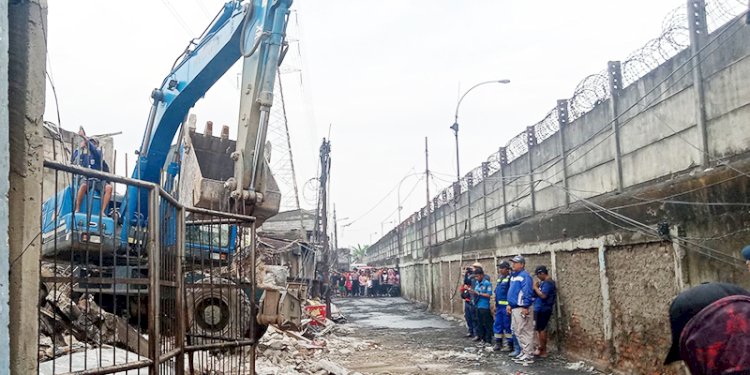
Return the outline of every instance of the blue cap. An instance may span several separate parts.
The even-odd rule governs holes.
[[[750,245],[749,245],[745,247],[744,247],[741,252],[742,255],[745,260],[750,260]]]

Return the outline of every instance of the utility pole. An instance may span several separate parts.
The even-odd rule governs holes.
[[[338,239],[337,230],[338,226],[337,221],[336,207],[334,203],[333,207],[334,235],[333,257],[333,264],[337,266],[338,266]]]
[[[428,139],[429,138],[425,137],[425,175],[426,197],[426,205],[427,235],[426,250],[428,255],[429,273],[430,280],[429,283],[430,287],[429,304],[429,310],[433,309],[433,299],[434,289],[433,270],[431,244],[431,214],[430,205],[431,201],[430,196],[429,180],[430,174],[429,166]]]
[[[331,295],[330,282],[330,262],[331,254],[328,233],[328,214],[327,207],[330,167],[331,167],[330,158],[330,141],[324,138],[320,150],[321,174],[319,180],[319,189],[318,212],[320,219],[320,223],[319,236],[322,236],[322,249],[323,257],[322,266],[323,282],[321,286],[324,295],[326,307],[326,317],[331,319],[331,303],[330,299]]]

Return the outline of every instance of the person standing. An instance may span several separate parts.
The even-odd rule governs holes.
[[[741,252],[741,253],[745,261],[745,262],[749,272],[750,270],[750,245],[747,245]]]
[[[483,341],[487,344],[492,344],[492,328],[493,320],[490,308],[490,300],[492,296],[492,284],[488,277],[486,279],[483,269],[479,267],[477,267],[474,272],[477,283],[476,288],[472,291],[475,296],[476,304],[478,329],[477,330],[477,341]]]
[[[459,290],[461,297],[464,301],[464,315],[466,322],[468,331],[465,337],[473,338],[476,333],[474,321],[474,306],[472,303],[472,294],[470,293],[471,289],[473,270],[470,266],[465,269],[464,280]]]
[[[345,286],[347,298],[352,296],[352,274],[351,272],[347,272],[346,274],[345,281]]]
[[[357,268],[354,268],[352,274],[351,272],[352,293],[353,296],[358,296],[360,295],[359,280],[360,275]]]
[[[533,345],[534,335],[533,318],[530,310],[534,294],[533,289],[533,282],[531,277],[525,269],[525,259],[522,255],[517,255],[511,259],[512,269],[511,278],[508,295],[508,300],[509,304],[505,311],[511,314],[511,324],[513,333],[517,338],[521,351],[520,355],[512,360],[525,366],[534,363],[533,358]]]
[[[534,291],[537,297],[534,303],[535,324],[535,328],[538,346],[533,355],[544,358],[547,358],[547,333],[546,329],[552,314],[556,301],[557,290],[555,281],[550,278],[547,267],[542,265],[536,268],[535,273],[538,279],[534,284]]]
[[[496,344],[492,350],[508,352],[512,350],[512,344],[511,323],[510,314],[508,314],[506,309],[508,305],[507,295],[510,284],[510,265],[507,261],[503,261],[497,265],[499,274],[495,290],[495,302],[496,308],[493,329]]]
[[[367,297],[368,287],[369,278],[365,270],[360,274],[359,279],[359,292],[360,296],[362,296]]]

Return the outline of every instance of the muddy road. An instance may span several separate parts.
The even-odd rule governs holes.
[[[368,350],[344,349],[330,353],[329,357],[352,370],[365,374],[551,374],[567,375],[595,373],[582,363],[570,363],[558,356],[537,360],[534,364],[524,367],[513,362],[506,353],[488,351],[464,336],[466,329],[462,322],[455,319],[448,319],[426,312],[424,307],[399,298],[338,298],[333,301],[349,320],[343,325],[348,331],[348,336],[377,344]]]

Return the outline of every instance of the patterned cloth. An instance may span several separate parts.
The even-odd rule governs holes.
[[[723,298],[706,307],[690,320],[683,330],[680,339],[680,355],[693,374],[750,374],[750,297],[738,295]]]

